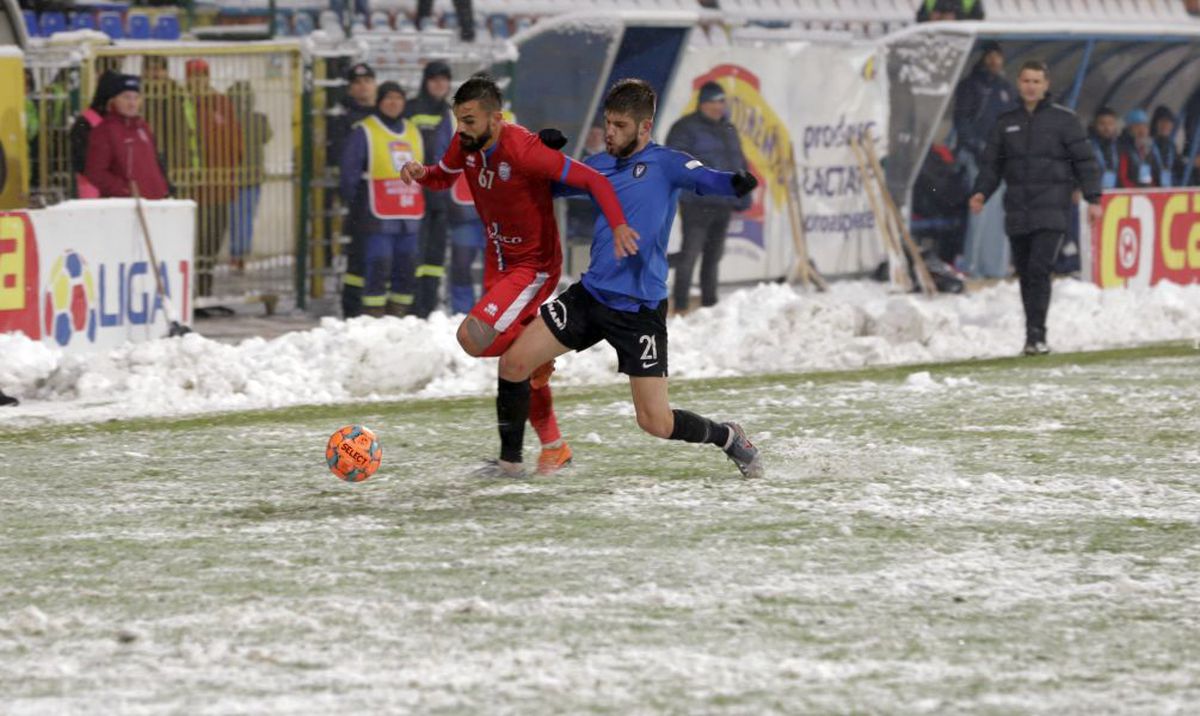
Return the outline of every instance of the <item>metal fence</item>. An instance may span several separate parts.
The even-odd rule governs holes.
[[[90,105],[99,76],[107,70],[141,77],[144,116],[153,131],[160,159],[174,196],[198,202],[195,270],[196,306],[202,308],[259,296],[271,301],[294,290],[299,213],[296,158],[298,154],[301,56],[295,41],[206,45],[151,44],[96,46],[79,49],[37,48],[27,56],[31,102],[27,115],[38,120],[31,147],[31,205],[53,204],[77,195],[76,175],[85,160],[69,141],[70,127],[81,110]]]
[[[223,43],[131,43],[34,47],[26,54],[27,96],[26,120],[30,147],[30,206],[54,204],[77,196],[77,174],[83,170],[84,157],[70,145],[71,126],[92,101],[99,76],[107,70],[141,77],[144,117],[153,131],[160,159],[174,196],[197,201],[195,306],[200,309],[261,298],[271,307],[278,298],[293,299],[298,307],[336,295],[344,265],[344,210],[337,196],[337,159],[330,147],[338,139],[329,135],[346,92],[345,72],[358,60],[374,64],[379,80],[398,80],[412,94],[418,93],[423,65],[436,58],[451,64],[456,82],[513,54],[507,43],[453,46],[443,33],[399,32],[364,34],[351,39],[253,42]]]
[[[419,92],[424,65],[433,60],[445,61],[451,67],[455,84],[461,83],[473,73],[515,56],[511,45],[504,42],[461,45],[454,42],[452,34],[446,31],[363,31],[350,39],[323,40],[313,35],[304,44],[305,68],[304,146],[308,154],[302,159],[304,184],[310,189],[306,197],[308,223],[303,234],[307,247],[305,253],[308,296],[298,296],[298,301],[330,299],[339,290],[341,273],[345,270],[345,247],[350,241],[343,228],[346,211],[338,196],[338,158],[333,151],[343,138],[331,135],[341,123],[335,121],[345,112],[342,103],[347,91],[346,73],[356,62],[367,61],[375,71],[379,82],[390,80],[399,82],[411,99]]]

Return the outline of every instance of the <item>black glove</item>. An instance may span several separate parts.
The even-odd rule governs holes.
[[[753,191],[758,185],[758,181],[754,175],[747,171],[742,171],[733,175],[731,179],[731,184],[737,197],[742,197]]]
[[[538,135],[542,143],[546,146],[554,150],[560,150],[568,144],[568,139],[561,131],[555,128],[546,128],[539,131]]]

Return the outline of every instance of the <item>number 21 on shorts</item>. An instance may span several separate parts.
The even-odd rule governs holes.
[[[641,335],[638,339],[643,348],[641,358],[643,368],[648,368],[654,365],[658,362],[656,338],[654,335]]]

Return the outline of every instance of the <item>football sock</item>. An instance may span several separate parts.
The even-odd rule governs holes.
[[[731,438],[731,432],[726,426],[691,412],[684,410],[676,409],[672,411],[674,416],[674,425],[670,440],[680,440],[691,443],[710,443],[724,449]]]
[[[560,440],[561,436],[554,411],[552,394],[549,385],[545,385],[537,389],[531,389],[529,401],[529,420],[537,433],[541,444],[546,445]]]
[[[517,463],[522,462],[522,447],[525,424],[529,417],[530,407],[530,388],[528,379],[520,382],[512,382],[499,378],[496,403],[498,424],[501,443],[500,460]]]

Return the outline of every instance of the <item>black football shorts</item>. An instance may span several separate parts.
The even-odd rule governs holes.
[[[565,292],[541,307],[541,316],[557,340],[565,346],[576,351],[585,350],[604,339],[617,350],[619,371],[632,377],[668,377],[668,363],[666,316],[667,303],[665,299],[654,309],[642,306],[637,312],[615,310],[601,303],[580,283],[575,283]]]

